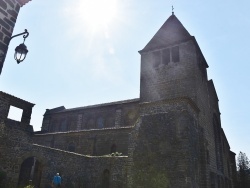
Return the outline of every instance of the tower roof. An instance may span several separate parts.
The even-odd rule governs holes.
[[[191,36],[189,33],[178,19],[173,13],[166,21],[153,37],[149,42],[142,50],[143,51],[149,51],[155,49],[161,48],[181,41],[189,39]]]

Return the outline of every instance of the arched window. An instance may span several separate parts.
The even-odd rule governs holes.
[[[111,147],[111,153],[115,153],[116,151],[116,144],[113,144]]]
[[[180,60],[180,59],[179,55],[180,57],[179,52],[179,46],[176,46],[171,49],[172,57],[172,62],[179,62]]]

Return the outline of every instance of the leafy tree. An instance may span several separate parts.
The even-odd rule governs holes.
[[[249,160],[245,153],[241,152],[240,152],[237,159],[238,176],[239,185],[238,186],[239,188],[243,188],[250,187],[250,165]]]

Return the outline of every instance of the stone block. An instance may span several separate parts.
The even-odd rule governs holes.
[[[7,5],[5,1],[1,0],[0,3],[0,7],[5,10],[7,9]]]
[[[0,23],[5,29],[10,30],[10,26],[2,19],[0,19]]]
[[[10,0],[5,0],[6,3],[10,5],[11,8],[14,8],[15,7],[14,3]]]

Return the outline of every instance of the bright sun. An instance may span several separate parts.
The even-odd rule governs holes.
[[[79,1],[80,5],[77,9],[77,13],[81,20],[85,22],[92,30],[96,30],[108,28],[112,22],[113,22],[117,15],[117,0],[81,0]]]

